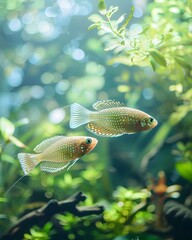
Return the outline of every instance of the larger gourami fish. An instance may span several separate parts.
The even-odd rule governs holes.
[[[102,101],[99,101],[94,104],[93,107],[96,111],[91,111],[87,109],[76,103],[72,104],[70,107],[71,114],[70,119],[70,128],[76,128],[82,125],[87,123],[87,129],[91,132],[95,134],[100,136],[115,137],[125,134],[130,134],[151,129],[157,125],[157,120],[151,116],[144,112],[137,109],[125,107],[122,103],[112,100],[106,100]]]
[[[25,175],[29,173],[40,163],[40,169],[44,171],[51,172],[56,172],[64,169],[65,168],[69,169],[78,159],[89,152],[94,149],[98,141],[97,139],[91,137],[83,136],[74,136],[70,137],[60,136],[55,137],[51,138],[45,140],[35,147],[34,151],[36,152],[35,154],[23,153],[18,153],[18,158]]]

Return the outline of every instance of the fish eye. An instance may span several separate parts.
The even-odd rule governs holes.
[[[151,126],[154,121],[154,118],[150,117],[148,120],[148,125]]]
[[[92,143],[92,139],[91,138],[87,138],[86,140],[86,144],[91,144]]]
[[[150,121],[152,123],[154,120],[154,118],[150,117],[149,119],[149,123]]]

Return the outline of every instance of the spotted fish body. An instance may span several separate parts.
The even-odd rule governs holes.
[[[94,138],[81,136],[68,137],[62,136],[55,136],[57,137],[50,138],[45,140],[37,146],[36,146],[34,150],[37,154],[19,153],[18,157],[25,175],[32,171],[35,166],[40,165],[41,170],[49,172],[56,172],[61,170],[65,168],[69,169],[78,159],[92,150],[96,145],[98,141]]]
[[[116,137],[125,134],[129,134],[141,131],[149,130],[157,125],[157,121],[152,117],[146,113],[142,111],[136,109],[125,107],[120,103],[112,100],[108,100],[106,101],[100,101],[93,105],[93,108],[98,111],[90,111],[79,105],[75,103],[71,105],[71,110],[70,127],[75,128],[83,124],[87,123],[87,129],[97,135],[102,136]]]

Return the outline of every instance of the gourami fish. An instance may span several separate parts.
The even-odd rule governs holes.
[[[132,108],[125,107],[124,105],[119,102],[112,100],[105,100],[103,101],[99,101],[94,104],[93,107],[96,111],[91,111],[87,109],[76,103],[72,104],[70,108],[71,113],[70,120],[70,128],[77,128],[77,127],[87,123],[87,129],[91,132],[95,134],[100,136],[115,137],[125,134],[130,134],[151,129],[157,125],[157,120],[146,113],[142,111]]]
[[[44,171],[51,172],[56,172],[61,170],[65,168],[69,169],[78,159],[92,150],[96,145],[98,141],[97,139],[91,137],[81,136],[66,137],[64,136],[55,136],[57,137],[50,138],[45,140],[35,147],[34,152],[35,150],[36,154],[23,153],[19,153],[18,156],[20,163],[25,175],[29,173],[40,163],[40,169]]]

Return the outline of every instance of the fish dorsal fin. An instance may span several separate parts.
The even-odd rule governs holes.
[[[99,111],[105,109],[117,107],[124,107],[124,105],[118,101],[112,100],[102,100],[104,101],[99,101],[94,104],[93,107],[95,110]]]
[[[36,153],[40,153],[42,152],[53,144],[62,139],[66,137],[67,136],[56,136],[48,139],[46,139],[43,141],[38,145],[34,148],[34,150]]]
[[[62,170],[66,168],[67,168],[67,171],[73,164],[74,166],[75,162],[79,159],[76,159],[72,161],[59,162],[55,162],[45,161],[41,162],[40,167],[40,168],[42,171],[51,172],[57,172]]]
[[[96,135],[106,137],[115,137],[120,136],[124,134],[123,132],[121,133],[118,131],[114,129],[112,129],[106,126],[98,125],[100,124],[93,122],[89,122],[91,123],[87,124],[87,128],[88,130]]]

